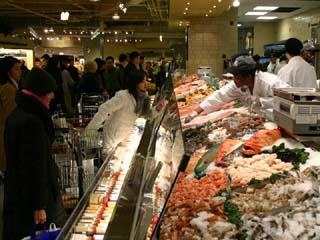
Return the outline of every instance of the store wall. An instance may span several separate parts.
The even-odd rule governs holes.
[[[92,61],[96,58],[101,57],[100,40],[100,38],[96,38],[92,40],[91,39],[87,39],[83,40],[83,49],[84,57],[85,61]]]
[[[277,42],[277,23],[275,22],[266,22],[268,23],[263,22],[254,24],[254,42],[253,46],[254,50],[253,53],[262,56],[264,55],[264,45],[273,43]]]
[[[318,23],[319,23],[320,19],[320,8],[318,8],[307,12],[293,16],[294,17],[288,18],[280,21],[279,20],[277,32],[278,31],[277,41],[280,41],[285,40],[291,37],[295,37],[301,40],[302,41],[309,39],[311,39],[311,24]]]
[[[223,63],[222,54],[226,54],[228,59],[238,50],[238,44],[237,13],[237,9],[233,8],[227,12],[220,16],[213,18],[195,18],[190,20],[190,25],[188,35],[188,57],[187,70],[188,74],[196,73],[198,66],[208,66],[212,67],[214,75],[220,77],[223,72]]]

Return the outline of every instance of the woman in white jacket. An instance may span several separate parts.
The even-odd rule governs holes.
[[[119,90],[112,99],[102,104],[92,120],[87,127],[87,129],[99,129],[104,121],[103,133],[104,131],[104,138],[103,157],[105,157],[122,141],[126,138],[132,129],[137,118],[146,116],[151,113],[150,106],[150,99],[147,93],[147,77],[145,73],[141,71],[135,72],[129,75],[128,88],[127,90]]]

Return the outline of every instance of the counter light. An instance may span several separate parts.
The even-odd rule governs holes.
[[[272,11],[277,9],[280,7],[274,6],[257,6],[253,9],[256,11]]]
[[[245,13],[245,15],[252,16],[261,16],[267,14],[267,12],[255,12],[252,11]]]

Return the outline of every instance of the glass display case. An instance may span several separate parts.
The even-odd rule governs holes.
[[[168,80],[154,100],[154,113],[145,125],[141,124],[136,128],[138,132],[132,134],[131,141],[117,148],[114,154],[101,167],[92,184],[88,189],[59,235],[58,239],[146,239],[151,237],[171,191],[179,171],[187,164],[188,159],[185,155],[181,124],[173,88],[172,81]]]

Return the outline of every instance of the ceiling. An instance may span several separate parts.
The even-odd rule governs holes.
[[[259,6],[275,6],[287,8],[289,7],[292,8],[298,8],[300,9],[294,11],[285,13],[286,12],[270,12],[266,15],[264,16],[275,16],[279,18],[277,19],[282,19],[294,16],[295,15],[305,12],[312,9],[319,8],[320,8],[320,0],[315,0],[311,1],[307,0],[240,0],[241,4],[238,11],[238,21],[242,23],[250,22],[263,21],[261,20],[256,20],[257,16],[246,16],[245,13],[249,11],[252,11],[254,7]],[[278,20],[273,20],[276,21]]]
[[[109,34],[114,35],[115,31],[127,35],[127,33],[144,38],[158,37],[159,32],[166,34],[170,38],[183,38],[183,34],[190,18],[195,17],[214,17],[221,14],[231,7],[233,0],[0,0],[0,29],[14,27],[10,32],[28,35],[30,26],[39,36],[48,37],[48,36],[57,37],[63,35],[67,35],[71,37],[92,37],[92,33],[97,32],[101,34]],[[295,7],[300,9],[289,13],[268,13],[267,15],[277,16],[280,20],[309,10],[315,8],[320,7],[320,0],[316,1],[300,0],[240,0],[241,4],[238,10],[239,22],[246,24],[258,21],[255,16],[245,16],[246,11],[252,11],[255,6],[261,5],[285,7]],[[60,15],[61,11],[67,11],[71,14],[68,22],[60,21]],[[120,1],[127,8],[127,12],[123,13],[119,7]],[[116,12],[120,15],[120,19],[116,21],[111,18]],[[53,28],[54,32],[44,33],[44,30]]]

